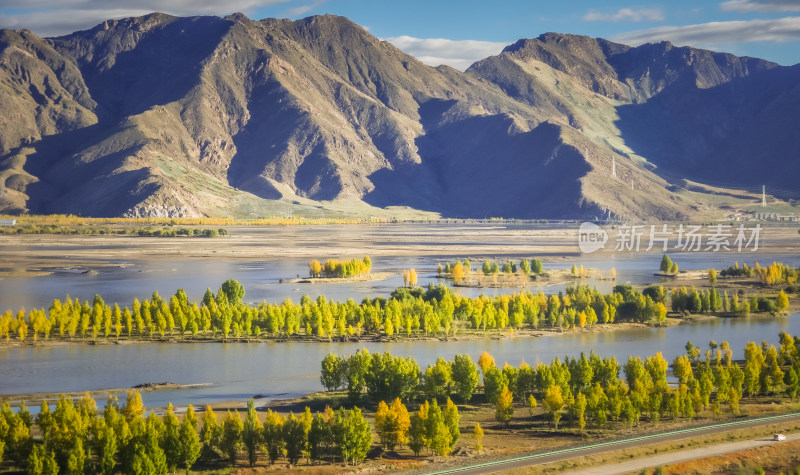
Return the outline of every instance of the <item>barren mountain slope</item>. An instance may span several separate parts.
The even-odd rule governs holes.
[[[787,75],[783,83],[771,87],[797,98],[790,70],[761,61],[657,45],[634,48],[584,37],[550,34],[511,45],[501,55],[478,62],[467,73],[426,66],[344,18],[326,15],[299,20],[250,20],[243,16],[178,18],[162,14],[105,22],[90,30],[44,41],[28,31],[0,33],[0,108],[13,112],[0,120],[0,210],[134,216],[264,215],[279,212],[311,212],[318,207],[363,214],[392,214],[398,205],[449,216],[550,218],[610,216],[671,219],[692,216],[700,207],[691,195],[672,193],[648,162],[681,164],[666,153],[669,148],[647,149],[664,138],[633,128],[641,124],[668,122],[669,114],[688,105],[670,91],[686,87],[699,96],[775,70]],[[790,105],[775,101],[763,113],[757,108],[758,92],[742,86],[752,99],[739,100],[756,117],[776,111],[790,115]],[[797,143],[785,126],[776,140],[782,148]],[[699,124],[697,134],[714,135],[705,123]],[[719,108],[732,107],[732,92]]]

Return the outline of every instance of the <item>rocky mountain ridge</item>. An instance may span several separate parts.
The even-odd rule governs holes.
[[[510,45],[500,54],[478,62],[463,73],[445,66],[429,67],[344,18],[326,15],[296,21],[269,19],[254,22],[243,15],[181,18],[157,13],[142,17],[106,21],[95,28],[45,40],[26,30],[0,32],[0,196],[1,212],[68,213],[97,216],[256,216],[284,213],[392,214],[409,209],[451,217],[580,218],[606,217],[684,219],[706,210],[696,194],[682,192],[669,177],[716,178],[732,185],[751,185],[754,177],[782,187],[796,186],[783,175],[763,172],[764,162],[796,172],[798,163],[784,158],[800,148],[796,129],[799,71],[764,61],[660,43],[633,48],[600,39],[551,33]]]

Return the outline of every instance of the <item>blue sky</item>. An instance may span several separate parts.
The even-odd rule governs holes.
[[[664,40],[675,43],[764,58],[786,65],[800,63],[800,0],[722,0],[700,1],[676,0],[660,3],[625,1],[573,0],[551,1],[532,0],[464,1],[430,0],[407,0],[396,2],[384,0],[5,0],[0,0],[0,28],[28,28],[43,36],[53,36],[91,27],[105,19],[141,15],[155,10],[178,15],[223,15],[239,11],[254,19],[273,17],[296,19],[311,15],[328,13],[345,16],[368,29],[376,37],[387,40],[429,64],[446,64],[463,69],[476,60],[499,52],[503,46],[522,38],[530,38],[549,31],[602,37],[633,45]]]

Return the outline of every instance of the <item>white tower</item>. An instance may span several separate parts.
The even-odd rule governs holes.
[[[765,185],[762,185],[762,200],[761,205],[764,209],[767,205],[766,204]]]
[[[617,177],[615,163],[615,158],[616,157],[612,156],[612,177],[616,178]]]

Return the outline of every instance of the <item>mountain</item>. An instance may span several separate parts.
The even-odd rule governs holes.
[[[736,186],[762,183],[793,189],[798,164],[789,157],[798,150],[798,70],[755,59],[659,44],[633,48],[600,39],[550,33],[510,45],[499,55],[480,61],[463,73],[445,66],[429,67],[343,17],[324,15],[296,21],[269,19],[254,21],[243,16],[182,18],[156,13],[142,17],[114,20],[63,37],[43,39],[26,30],[0,32],[0,211],[113,216],[260,216],[280,213],[385,215],[432,213],[450,217],[581,218],[601,217],[684,219],[717,211],[701,192],[688,190],[677,177]]]

